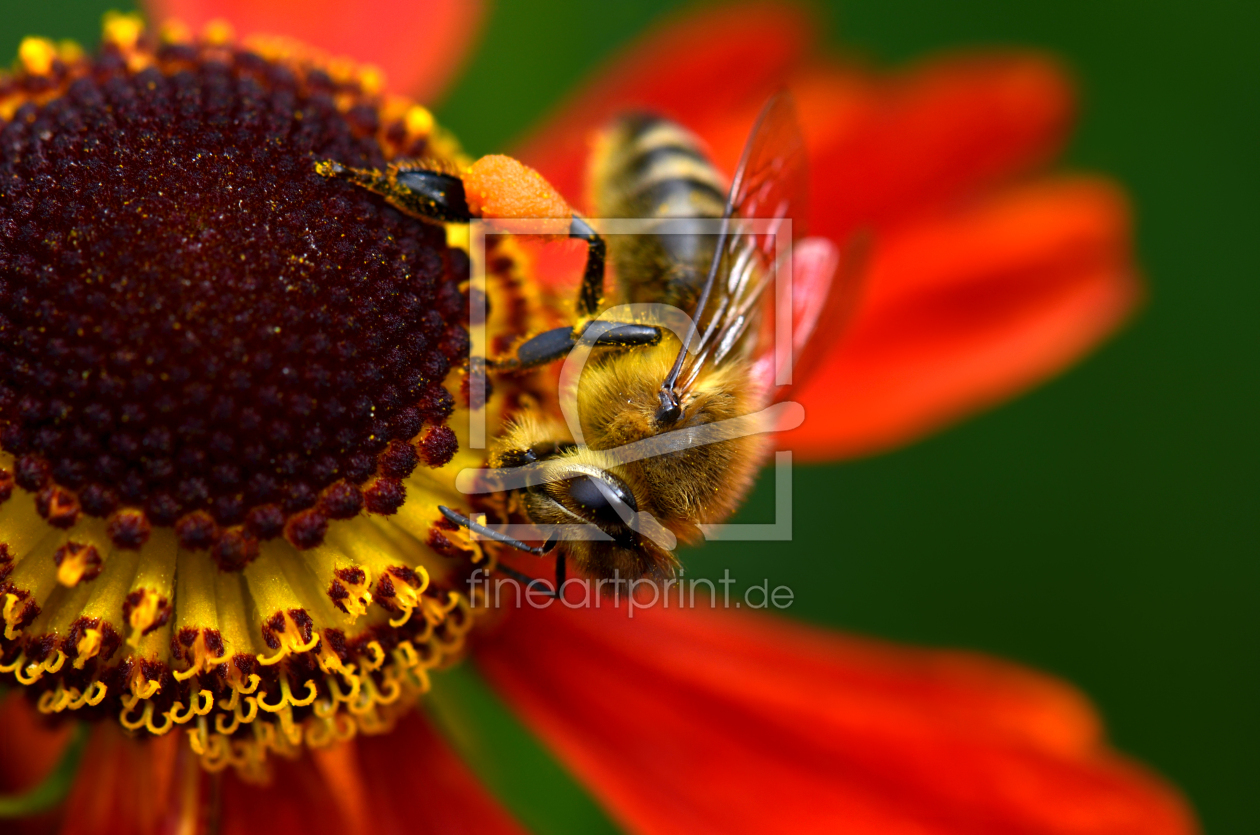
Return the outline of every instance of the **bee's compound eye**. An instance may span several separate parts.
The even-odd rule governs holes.
[[[637,512],[637,504],[632,493],[624,483],[607,473],[602,479],[591,476],[580,476],[568,482],[567,488],[570,498],[580,506],[592,521],[609,525],[620,525],[624,523],[625,508]]]

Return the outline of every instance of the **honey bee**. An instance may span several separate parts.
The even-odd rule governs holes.
[[[485,360],[490,373],[507,374],[581,356],[580,369],[560,395],[571,407],[569,424],[528,409],[504,429],[492,448],[480,489],[506,496],[548,539],[534,546],[443,506],[445,518],[482,536],[535,555],[555,554],[557,588],[564,582],[566,558],[585,576],[632,579],[673,575],[678,566],[674,545],[699,538],[701,525],[726,519],[746,495],[768,449],[765,433],[775,428],[771,405],[780,395],[771,326],[776,309],[771,288],[783,263],[776,250],[791,250],[781,228],[790,218],[793,239],[802,239],[807,195],[805,148],[791,96],[783,91],[769,100],[758,117],[729,186],[696,137],[675,122],[646,114],[620,117],[601,134],[590,168],[595,210],[600,217],[643,219],[648,231],[604,239],[533,171],[505,157],[484,158],[462,174],[431,170],[420,164],[401,164],[381,173],[321,162],[321,172],[373,190],[404,211],[422,219],[447,222],[506,215],[555,218],[555,232],[587,242],[587,259],[573,323],[527,338],[508,356]],[[800,242],[793,260],[792,338],[798,358],[822,320],[842,307],[836,246],[818,238]],[[613,299],[604,299],[605,262],[611,261],[617,279]],[[495,189],[512,191],[508,199],[495,200]]]

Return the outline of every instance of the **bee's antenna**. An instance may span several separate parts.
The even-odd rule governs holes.
[[[469,518],[445,506],[438,505],[438,509],[447,520],[491,540],[505,544],[535,555],[542,556],[555,550],[557,540],[553,534],[543,546],[530,546],[520,541],[473,521]],[[566,573],[566,560],[563,551],[556,551],[555,574],[555,588],[547,592],[545,596],[558,598],[565,583]],[[539,578],[533,578],[499,562],[494,569],[518,581],[526,584],[527,589],[532,589],[534,584],[540,584],[545,588],[547,582]]]
[[[556,540],[551,537],[543,546],[531,546],[507,535],[472,520],[456,511],[444,506],[439,505],[438,510],[448,521],[465,528],[487,539],[514,547],[519,550],[539,556],[547,554],[555,548]]]

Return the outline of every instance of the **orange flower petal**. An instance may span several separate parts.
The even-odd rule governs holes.
[[[52,771],[70,740],[72,728],[69,724],[59,728],[51,728],[19,688],[0,697],[0,727],[5,731],[0,736],[0,795],[18,795],[37,785]]]
[[[274,758],[275,781],[265,787],[243,783],[230,774],[224,777],[223,835],[284,835],[290,833],[305,835],[406,835],[418,831],[442,833],[468,832],[489,835],[524,835],[524,831],[506,813],[419,713],[411,712],[391,732],[380,736],[360,736],[351,742],[292,762]]]
[[[899,445],[1017,393],[1067,366],[1112,332],[1141,295],[1130,262],[1127,206],[1118,191],[1102,181],[1079,179],[1029,186],[962,211],[905,227],[877,241],[866,290],[853,322],[813,378],[791,396],[806,407],[805,425],[781,438],[781,445],[813,460],[861,455]]]
[[[46,718],[39,713],[21,690],[14,690],[0,697],[0,728],[4,729],[0,736],[0,796],[15,796],[24,794],[38,785],[52,772],[71,740],[72,728],[68,723],[56,729],[48,727]],[[26,818],[3,820],[3,831],[8,835],[33,835],[55,830],[56,811]]]
[[[817,26],[802,9],[777,4],[755,3],[710,8],[666,21],[610,62],[590,83],[568,99],[544,127],[520,147],[517,155],[547,177],[570,201],[581,203],[585,165],[593,132],[601,128],[613,115],[644,107],[694,128],[716,120],[728,121],[730,111],[753,101],[758,109],[809,49]],[[742,130],[751,127],[756,108]]]
[[[218,833],[230,835],[410,835],[420,824],[427,832],[472,832],[490,835],[524,835],[522,831],[417,712],[405,716],[389,735],[360,737],[334,748],[308,752],[294,761],[275,755],[270,762],[274,778],[266,785],[245,784],[231,770],[222,775]],[[123,736],[114,726],[103,724],[95,728],[64,814],[61,835],[144,835],[180,831],[199,820],[210,797],[208,778],[188,748],[181,732],[139,742]]]
[[[938,60],[892,78],[881,78],[858,67],[810,57],[816,23],[800,8],[753,4],[696,12],[657,28],[609,64],[593,81],[569,99],[518,152],[571,199],[582,193],[584,166],[592,133],[616,113],[643,107],[679,121],[707,140],[718,166],[729,172],[738,159],[748,131],[768,94],[785,85],[795,93],[812,158],[815,232],[840,239],[857,224],[879,223],[917,211],[1049,158],[1061,145],[1072,115],[1072,94],[1064,72],[1049,58],[1027,54],[973,54]]]
[[[239,36],[263,35],[295,38],[337,57],[343,56],[384,69],[391,89],[409,94],[422,102],[432,102],[459,70],[482,20],[485,5],[479,0],[369,0],[352,4],[331,0],[144,0],[150,15],[158,21],[175,17],[196,30],[214,20],[228,20]]]
[[[1101,746],[1096,717],[1076,692],[1050,678],[967,653],[904,649],[827,634],[785,621],[729,611],[638,610],[632,620],[612,608],[568,610],[558,604],[546,610],[519,610],[498,634],[477,649],[476,658],[490,680],[624,826],[635,832],[803,832],[938,835],[1023,832],[1041,835],[1171,835],[1195,831],[1188,813],[1171,789]]]
[[[184,784],[180,778],[200,780],[199,767],[193,760],[182,734],[173,733],[141,743],[124,736],[120,729],[110,723],[102,723],[94,727],[72,790],[65,804],[61,835],[157,835],[161,832],[175,831],[181,818],[196,820],[197,809],[184,801],[193,799],[181,793]]]
[[[834,70],[800,73],[794,82],[813,167],[813,232],[842,240],[854,229],[865,225],[879,230],[891,222],[916,216],[975,192],[983,186],[1049,159],[1062,145],[1072,114],[1072,94],[1064,74],[1052,60],[1032,55],[979,54],[938,60],[894,78],[868,81],[866,89],[856,83],[852,74]]]

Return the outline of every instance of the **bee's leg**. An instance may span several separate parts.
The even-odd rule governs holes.
[[[316,172],[325,177],[340,179],[382,196],[391,204],[408,215],[438,223],[467,224],[473,217],[467,203],[463,180],[455,174],[425,168],[413,163],[388,166],[385,172],[374,169],[361,169],[343,165],[334,161],[327,160],[316,163]]]
[[[509,157],[492,155],[480,159],[461,174],[429,169],[422,163],[391,164],[384,172],[374,169],[359,169],[328,160],[316,163],[316,172],[326,177],[341,179],[378,194],[405,213],[418,218],[444,223],[467,223],[473,218],[531,221],[531,233],[547,237],[567,237],[586,242],[588,253],[578,297],[577,312],[580,318],[589,317],[597,311],[603,298],[606,261],[606,243],[587,221],[574,212],[554,188],[534,170]]]
[[[545,585],[545,580],[541,578],[532,578],[525,574],[500,563],[495,565],[495,570],[525,585],[527,590],[531,590],[535,584],[540,584]],[[540,592],[544,597],[559,598],[558,590]]]
[[[566,580],[567,567],[566,556],[562,550],[557,549],[555,571],[557,596],[559,596]]]
[[[532,546],[473,521],[467,517],[445,506],[438,506],[439,510],[447,520],[491,540],[505,544],[534,555],[542,556],[556,549],[557,540],[554,536],[550,538],[541,546]],[[535,584],[545,584],[545,580],[538,578],[532,578],[508,566],[498,563],[496,570],[518,581],[526,584],[527,590]],[[556,576],[557,580],[555,588],[548,592],[547,596],[557,598],[565,577],[565,559],[562,551],[557,551]]]
[[[577,306],[578,316],[582,318],[594,315],[603,299],[606,262],[606,244],[602,237],[580,215],[574,214],[569,231],[569,237],[585,241],[588,246],[587,259],[578,295]]]
[[[564,326],[535,335],[517,346],[514,352],[515,356],[487,360],[488,367],[498,370],[514,370],[534,368],[564,358],[578,343],[572,327]],[[629,323],[614,323],[594,322],[587,326],[608,326],[595,340],[595,347],[631,347],[659,344],[662,334],[657,326]]]

